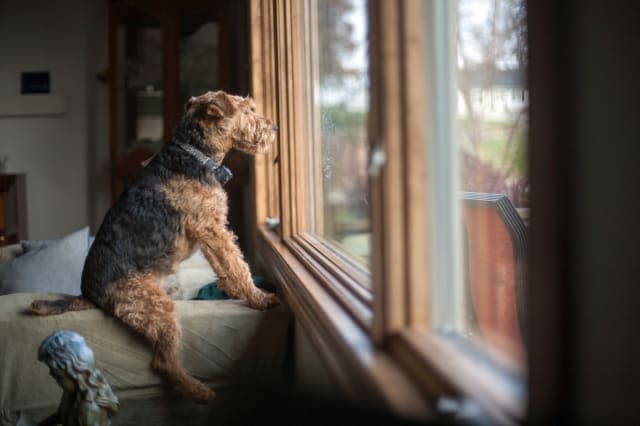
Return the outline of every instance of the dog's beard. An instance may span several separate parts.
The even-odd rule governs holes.
[[[270,140],[262,140],[250,142],[243,141],[241,142],[237,142],[234,144],[234,148],[247,154],[264,154],[269,151],[271,144]]]
[[[275,134],[272,130],[271,134],[267,133],[259,133],[257,138],[253,139],[254,140],[240,139],[233,142],[233,147],[239,150],[248,154],[265,154],[270,148],[272,144],[275,140]]]

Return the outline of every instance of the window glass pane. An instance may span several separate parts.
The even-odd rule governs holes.
[[[311,72],[315,74],[313,96],[314,111],[312,120],[315,131],[312,163],[315,168],[315,175],[313,192],[316,198],[314,217],[315,233],[334,244],[356,260],[368,266],[370,251],[370,234],[367,167],[368,152],[367,131],[367,118],[369,106],[369,63],[367,37],[368,25],[366,1],[360,0],[318,0],[310,12],[315,22],[315,33],[310,34],[312,49]]]
[[[456,14],[456,73],[457,103],[454,134],[457,141],[459,160],[459,182],[462,191],[460,213],[464,226],[461,234],[462,280],[466,302],[465,313],[465,333],[486,343],[491,347],[521,360],[524,356],[523,334],[526,329],[524,310],[526,275],[526,226],[529,203],[529,182],[527,172],[528,96],[525,76],[527,67],[526,12],[524,0],[458,0]]]

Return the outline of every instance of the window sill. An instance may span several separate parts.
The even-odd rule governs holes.
[[[422,378],[419,382],[422,392],[429,395],[446,395],[458,400],[469,400],[478,406],[480,411],[475,415],[489,418],[498,424],[518,424],[525,420],[526,385],[524,386],[524,373],[521,366],[496,352],[489,356],[484,350],[480,350],[468,340],[451,336],[442,336],[416,329],[406,329],[393,336],[388,344],[390,354],[401,363],[411,376]]]
[[[260,228],[258,234],[258,252],[262,262],[279,285],[285,302],[309,337],[323,362],[327,365],[334,383],[353,401],[378,407],[383,406],[398,415],[419,418],[432,417],[435,411],[422,396],[418,388],[385,351],[374,346],[367,332],[348,310],[315,278],[313,273],[281,240],[279,236],[265,228]]]
[[[278,284],[286,303],[299,323],[305,330],[323,362],[327,365],[334,383],[353,401],[378,407],[383,406],[398,415],[422,419],[436,416],[439,396],[449,396],[455,400],[468,399],[476,402],[489,417],[503,424],[517,423],[525,418],[525,397],[518,381],[490,367],[489,362],[479,363],[470,346],[450,339],[415,329],[407,329],[395,334],[387,342],[384,349],[374,345],[366,328],[358,318],[359,309],[350,309],[329,288],[316,278],[318,266],[301,261],[295,239],[284,243],[278,235],[264,228],[259,231],[258,250],[262,263]],[[524,376],[516,364],[509,369],[516,378]],[[325,282],[330,273],[322,275]]]

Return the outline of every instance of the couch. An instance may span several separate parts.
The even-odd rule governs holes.
[[[59,298],[60,289],[33,289],[27,282],[25,291],[0,295],[0,425],[24,424],[29,419],[41,420],[57,408],[62,391],[48,373],[48,368],[37,360],[37,349],[43,339],[56,330],[65,329],[80,332],[94,351],[97,367],[101,369],[120,401],[121,409],[113,424],[198,424],[194,416],[201,416],[203,423],[209,415],[207,409],[185,400],[171,388],[150,368],[151,352],[144,339],[112,317],[97,309],[67,313],[55,316],[39,317],[25,315],[24,310],[34,298]],[[180,264],[176,273],[168,279],[167,290],[175,301],[182,332],[181,360],[189,372],[214,388],[226,408],[215,410],[219,415],[233,416],[231,398],[243,389],[261,383],[277,382],[282,379],[287,343],[289,316],[284,306],[257,312],[238,300],[193,300],[199,290],[216,277],[200,253]],[[54,246],[66,237],[57,240],[28,242],[0,249],[0,290],[11,287],[10,278],[21,274],[5,273],[24,266],[23,256],[29,256],[29,252]],[[46,277],[50,285],[59,271],[51,270],[47,273],[33,272],[34,276]],[[35,259],[32,264],[48,264],[47,259]],[[76,266],[68,264],[62,269],[71,270]],[[79,291],[64,291],[72,295]],[[72,252],[67,244],[64,250]],[[88,237],[87,248],[92,240]]]

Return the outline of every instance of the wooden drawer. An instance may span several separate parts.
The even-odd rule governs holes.
[[[27,239],[27,233],[26,194],[26,176],[23,174],[0,174],[0,246],[17,243],[22,239]]]

